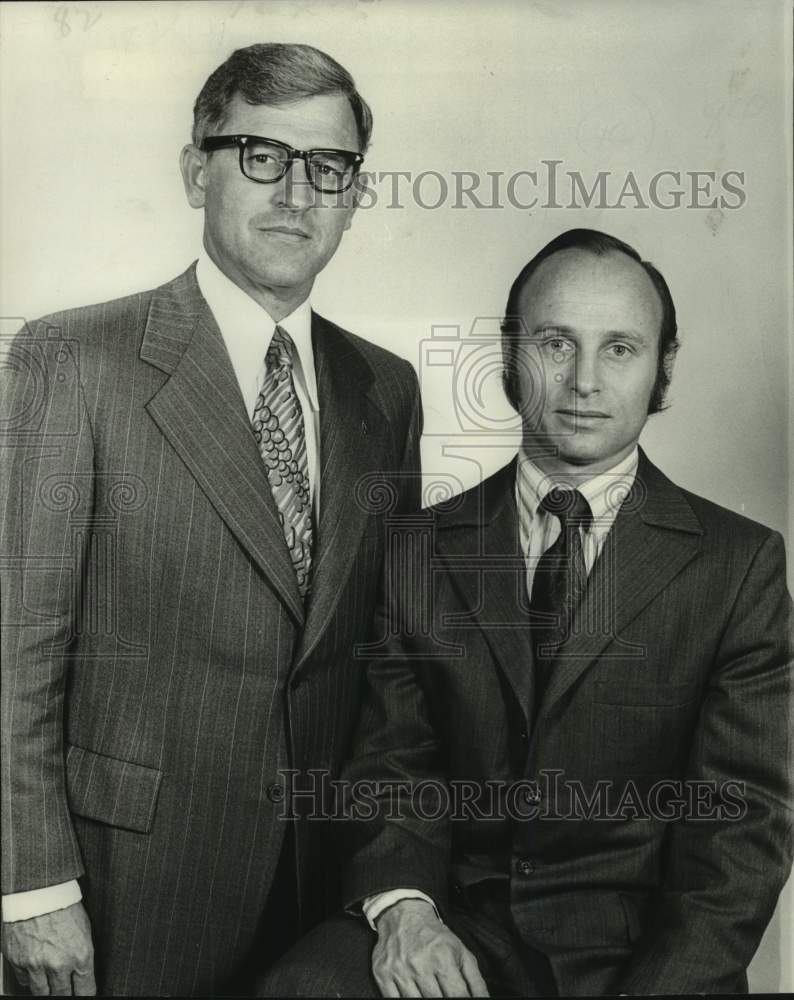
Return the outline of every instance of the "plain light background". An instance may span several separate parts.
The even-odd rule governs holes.
[[[388,208],[390,187],[377,184],[378,206],[360,210],[337,255],[316,283],[313,303],[318,312],[409,359],[421,373],[426,422],[423,458],[428,480],[468,486],[508,461],[518,442],[488,340],[517,270],[550,238],[574,226],[601,228],[629,242],[664,272],[677,305],[681,343],[667,412],[651,419],[642,440],[651,457],[678,483],[790,535],[790,390],[792,380],[791,17],[789,4],[776,0],[603,0],[469,3],[356,0],[230,2],[22,3],[0,6],[2,131],[0,333],[14,333],[20,319],[141,290],[169,280],[196,258],[202,217],[187,207],[177,166],[178,151],[189,138],[192,104],[207,75],[237,47],[259,41],[304,41],[326,50],[348,68],[374,111],[375,129],[365,168],[370,171],[439,171],[452,185],[452,171],[544,171],[541,160],[561,159],[560,171],[579,171],[589,188],[600,170],[612,171],[618,191],[630,170],[643,190],[657,171],[744,171],[745,205],[735,210],[625,208],[454,209],[452,196],[438,209],[421,208],[402,181],[402,208]],[[794,990],[794,894],[790,885],[750,972],[753,990]],[[454,365],[426,367],[433,326],[467,336],[479,316],[486,348],[471,340]],[[466,413],[482,413],[497,433],[474,434],[454,403],[465,387]],[[429,180],[420,190],[427,204],[439,188]]]

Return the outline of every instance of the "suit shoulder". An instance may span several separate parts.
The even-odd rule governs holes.
[[[149,304],[156,289],[151,289],[110,300],[67,309],[48,314],[28,324],[28,333],[36,337],[51,337],[59,334],[66,337],[79,335],[81,339],[100,334],[109,327],[128,327],[133,323],[145,321]]]
[[[647,493],[644,509],[652,515],[662,513],[661,523],[672,527],[677,518],[682,519],[684,530],[694,530],[702,534],[705,545],[715,547],[722,552],[756,551],[771,538],[780,539],[780,533],[765,525],[684,488],[667,477],[640,449],[640,463],[637,478],[644,483]]]
[[[137,355],[153,298],[162,292],[172,292],[184,284],[189,271],[177,278],[156,287],[113,299],[53,312],[25,325],[19,335],[39,341],[72,341],[82,365],[108,362],[115,358],[125,363],[131,354]]]
[[[59,311],[46,315],[27,325],[27,330],[37,336],[53,336],[53,330],[60,331],[62,336],[78,336],[87,343],[97,337],[102,339],[104,347],[110,347],[119,335],[129,331],[141,329],[146,321],[152,300],[161,295],[169,299],[179,300],[195,283],[193,263],[188,269],[178,276],[155,287],[112,299]]]
[[[391,351],[373,343],[358,335],[349,331],[316,313],[319,323],[345,340],[349,347],[357,351],[364,358],[375,374],[377,379],[389,378],[404,380],[416,385],[417,379],[415,371],[411,364]]]
[[[106,385],[110,372],[125,370],[137,353],[148,310],[151,292],[143,292],[110,301],[58,311],[24,323],[6,347],[8,354],[17,358],[15,378],[37,377],[35,373],[44,370],[54,375],[57,370],[60,379],[65,370],[59,366],[66,365],[79,373],[79,380],[84,385],[97,381],[97,372],[104,372]],[[11,380],[11,368],[4,375]]]
[[[430,508],[437,516],[437,524],[438,528],[457,527],[480,527],[507,503],[511,503],[515,480],[515,472],[516,462],[513,460],[477,484],[447,499],[440,500]]]
[[[703,526],[705,534],[726,543],[736,542],[758,547],[772,537],[779,537],[779,532],[759,522],[690,491],[681,488],[682,493]]]

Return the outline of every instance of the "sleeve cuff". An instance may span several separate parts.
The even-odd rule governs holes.
[[[77,880],[70,881],[37,889],[3,895],[2,902],[3,920],[7,922],[26,920],[65,908],[79,902],[83,897]]]
[[[365,898],[362,903],[362,912],[372,929],[376,930],[375,921],[387,909],[399,902],[406,899],[419,899],[427,902],[432,906],[437,918],[441,920],[438,910],[433,900],[426,894],[420,890],[407,888],[399,888],[382,892]]]

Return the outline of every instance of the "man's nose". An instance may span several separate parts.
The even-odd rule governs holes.
[[[578,395],[585,398],[600,389],[600,380],[598,359],[596,355],[586,351],[578,351],[575,357],[571,375],[572,390]]]
[[[303,210],[316,204],[318,193],[312,185],[308,175],[306,163],[300,157],[289,161],[287,169],[284,175],[275,185],[274,198],[280,206],[297,211]]]

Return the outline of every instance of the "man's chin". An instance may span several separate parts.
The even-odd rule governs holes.
[[[587,472],[591,470],[595,473],[602,469],[607,468],[616,461],[601,450],[585,447],[571,447],[571,441],[562,441],[558,438],[556,442],[551,438],[546,438],[541,445],[536,439],[532,443],[532,447],[527,449],[531,458],[535,451],[535,463],[547,472],[558,471]]]
[[[563,432],[554,433],[544,432],[525,433],[524,445],[530,452],[533,450],[553,456],[557,461],[574,466],[588,465],[603,459],[604,449],[598,447],[597,443],[583,435]]]
[[[302,289],[311,289],[315,274],[309,268],[298,266],[292,267],[285,261],[276,266],[265,266],[254,269],[249,269],[249,277],[253,284],[259,288],[268,289],[276,293],[285,294]]]

